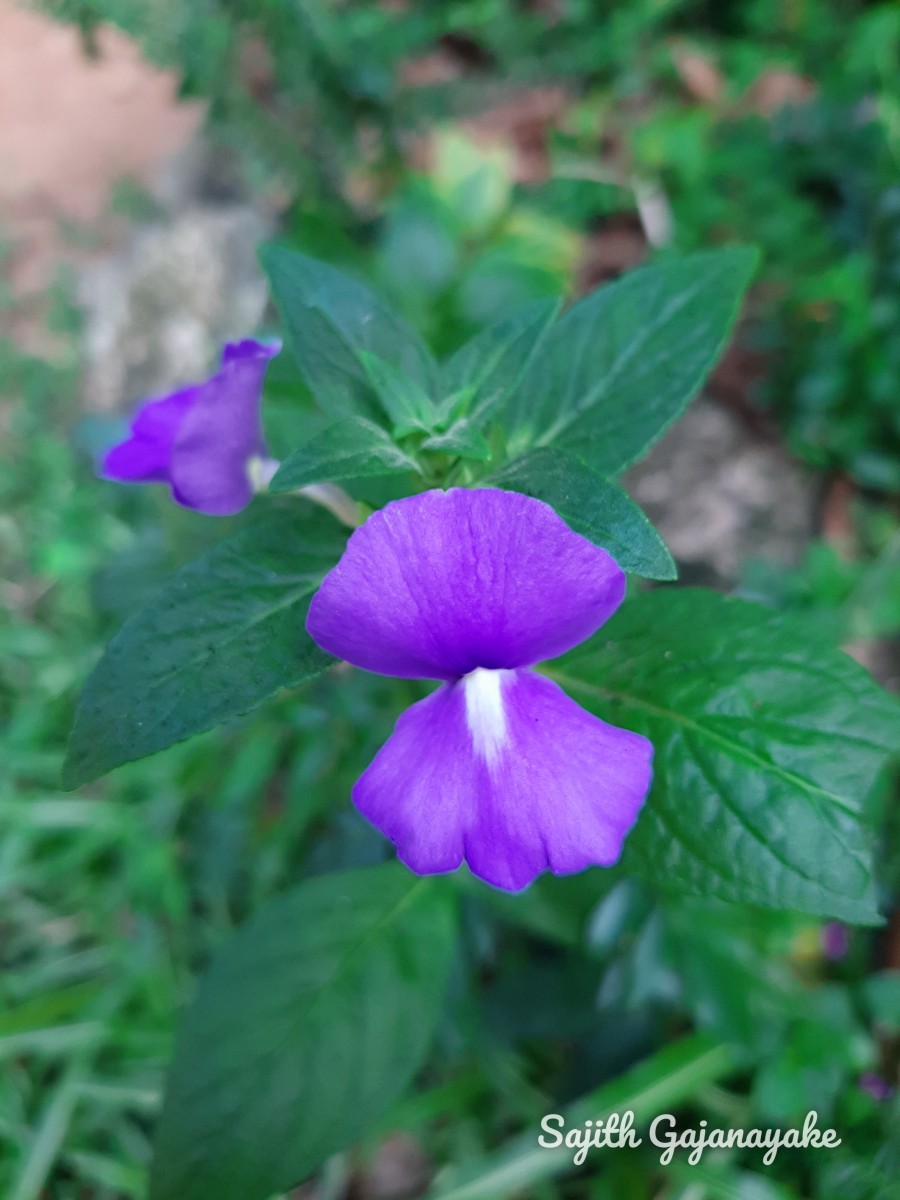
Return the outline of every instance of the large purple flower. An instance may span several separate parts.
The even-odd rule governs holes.
[[[625,575],[609,554],[572,531],[547,504],[518,494],[497,490],[432,491],[388,504],[354,532],[339,563],[325,578],[309,609],[307,631],[325,650],[361,668],[386,675],[442,680],[442,686],[400,716],[392,735],[354,787],[353,801],[363,814],[396,844],[401,860],[420,874],[454,870],[465,860],[474,873],[497,887],[520,890],[546,869],[560,874],[616,862],[650,785],[652,746],[643,736],[609,725],[583,710],[551,680],[528,669],[579,644],[607,620],[625,597]]]
[[[225,345],[221,368],[208,380],[142,404],[132,423],[130,437],[107,452],[101,470],[107,478],[125,482],[169,484],[175,500],[182,505],[210,515],[230,515],[247,506],[254,492],[247,469],[251,459],[266,453],[260,413],[262,389],[268,361],[280,351],[281,345],[248,339]]]

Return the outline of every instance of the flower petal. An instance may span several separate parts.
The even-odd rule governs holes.
[[[280,351],[280,343],[263,343],[248,339],[225,346],[222,368],[200,388],[198,397],[177,431],[171,460],[171,478],[174,496],[179,503],[210,515],[229,515],[243,509],[252,499],[253,491],[247,468],[251,457],[266,454],[260,412],[263,383],[269,360]]]
[[[130,438],[109,450],[103,459],[102,474],[107,478],[125,482],[168,482],[171,456],[177,430],[203,387],[192,386],[158,399],[145,402],[138,411],[132,423]]]
[[[310,608],[306,627],[314,639],[329,652],[367,670],[394,676],[448,679],[458,678],[478,667],[511,668],[527,666],[558,655],[590,636],[617,608],[625,594],[625,575],[608,553],[577,534],[544,502],[508,491],[453,489],[425,493],[387,504],[354,532],[339,563],[326,577]]]
[[[223,348],[222,359],[223,367],[234,362],[250,360],[260,360],[267,364],[270,359],[278,355],[282,348],[281,340],[275,339],[264,342],[250,338],[236,342],[226,343]]]
[[[571,873],[593,865],[610,866],[618,860],[626,834],[634,824],[651,780],[652,744],[640,735],[607,724],[582,709],[552,681],[531,671],[480,671],[456,683],[446,684],[402,714],[391,737],[354,787],[353,802],[368,819],[397,845],[399,857],[414,871],[424,874],[454,870],[465,860],[474,873],[495,886],[511,890],[523,888],[542,872]]]

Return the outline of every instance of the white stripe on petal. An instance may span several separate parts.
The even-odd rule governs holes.
[[[513,671],[478,668],[465,676],[462,681],[464,686],[466,719],[475,752],[485,760],[489,768],[494,766],[508,740],[507,724],[503,701],[502,690],[506,677],[512,675]]]

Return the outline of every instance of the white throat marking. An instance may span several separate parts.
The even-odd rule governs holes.
[[[508,733],[502,691],[508,671],[478,668],[463,677],[466,719],[475,752],[483,758],[490,769],[496,764],[508,740]]]

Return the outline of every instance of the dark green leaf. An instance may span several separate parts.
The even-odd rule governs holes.
[[[150,1200],[263,1200],[298,1183],[328,1157],[366,1133],[403,1090],[421,1062],[441,1012],[454,948],[454,913],[451,890],[437,879],[420,880],[396,864],[314,878],[268,905],[220,952],[182,1024],[156,1140]]]
[[[414,432],[432,430],[437,413],[433,401],[421,385],[401,372],[392,364],[369,352],[360,352],[360,359],[384,411],[390,419],[395,436],[402,437]]]
[[[130,619],[111,643],[87,683],[78,710],[63,776],[68,787],[78,786],[127,761],[142,758],[251,709],[282,688],[293,687],[321,672],[332,661],[308,636],[303,625],[310,598],[340,554],[345,543],[340,525],[318,511],[307,514],[283,513],[222,543],[176,573],[147,607]]]
[[[617,876],[613,871],[598,868],[563,877],[547,873],[536,879],[524,892],[512,893],[499,889],[485,888],[479,879],[463,871],[456,873],[453,878],[454,885],[463,893],[476,897],[479,904],[499,915],[507,923],[517,925],[541,938],[559,943],[571,949],[583,950],[585,940],[585,927],[606,892],[615,885]]]
[[[390,436],[377,425],[360,417],[350,418],[328,427],[287,458],[270,484],[272,492],[285,492],[316,483],[384,475],[418,472],[418,464],[396,445]]]
[[[435,430],[444,430],[464,417],[475,394],[473,388],[463,388],[443,396],[436,408]]]
[[[662,958],[681,982],[682,1004],[698,1024],[734,1045],[740,1044],[764,1054],[787,1032],[787,1023],[809,1007],[808,985],[799,978],[792,962],[779,952],[797,919],[793,913],[767,912],[755,907],[721,903],[710,899],[681,896],[653,912],[660,920]],[[646,973],[643,962],[633,961],[635,978]]]
[[[471,396],[471,419],[481,424],[496,416],[509,396],[513,393],[543,345],[545,337],[560,308],[560,300],[554,299],[533,302],[511,317],[485,330],[467,343],[442,367],[440,377],[441,395],[449,397],[463,393]]]
[[[546,448],[530,452],[510,462],[484,482],[538,498],[551,505],[574,530],[608,551],[623,569],[646,578],[666,580],[677,578],[677,570],[670,553],[656,530],[639,507],[620,489],[575,459],[556,450]]]
[[[854,661],[832,648],[812,640],[804,624],[742,601],[699,590],[658,590],[635,598],[593,639],[565,657],[551,674],[575,699],[605,719],[647,735],[655,746],[653,790],[636,828],[626,843],[625,865],[670,888],[771,907],[791,908],[861,923],[878,922],[872,879],[872,844],[863,805],[889,753],[900,745],[900,709]]]
[[[426,347],[412,328],[365,285],[330,266],[281,247],[270,245],[261,248],[260,257],[282,316],[292,352],[309,387],[321,407],[336,416],[359,414],[371,417],[377,415],[371,382],[360,356],[364,352],[372,352],[431,395],[436,368]]]
[[[753,250],[738,247],[664,260],[636,271],[579,301],[547,334],[527,374],[508,403],[510,452],[512,457],[531,446],[551,445],[572,452],[606,477],[617,474],[639,458],[681,414],[697,392],[724,346],[758,258]]]
[[[491,454],[491,448],[475,424],[469,418],[463,418],[458,421],[445,433],[433,435],[422,443],[422,449],[450,454],[477,461],[489,461]]]

